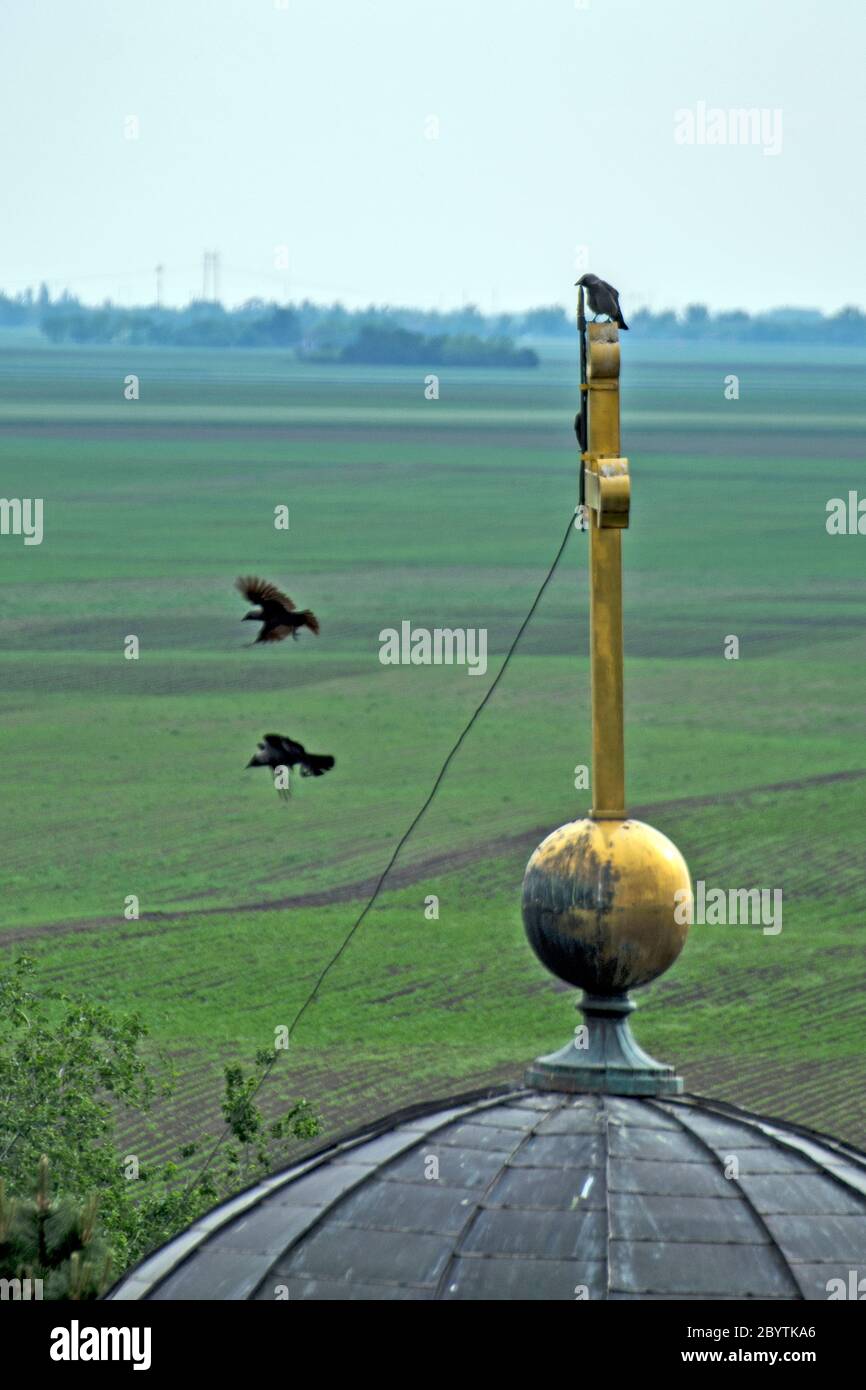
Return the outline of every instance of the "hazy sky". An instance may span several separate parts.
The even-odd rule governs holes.
[[[866,258],[863,250],[866,5],[857,0],[485,0],[76,0],[4,0],[2,18],[0,289],[18,289],[44,278],[89,300],[153,301],[156,263],[164,263],[164,299],[178,303],[201,291],[203,250],[220,252],[220,293],[232,303],[254,294],[448,306],[471,299],[487,311],[571,300],[578,248],[587,247],[588,266],[620,287],[625,306],[679,307],[698,299],[714,307],[866,304]],[[763,108],[766,127],[757,144],[698,144],[714,108]],[[694,144],[678,143],[674,131],[689,135],[685,110],[695,117]],[[287,247],[288,272],[274,263]]]

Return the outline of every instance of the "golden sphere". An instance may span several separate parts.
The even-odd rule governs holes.
[[[557,828],[538,846],[528,862],[523,885],[523,919],[529,941],[538,957],[555,975],[595,995],[613,995],[647,983],[668,969],[684,946],[691,909],[691,882],[687,865],[676,847],[662,833],[636,820],[602,820],[583,819]]]

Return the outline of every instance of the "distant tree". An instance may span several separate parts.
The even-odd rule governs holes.
[[[857,343],[866,342],[866,317],[856,306],[845,306],[830,318],[829,324],[833,337],[838,341],[849,343]]]
[[[704,304],[693,303],[687,306],[684,315],[684,327],[688,336],[705,336],[710,319],[709,311]]]
[[[109,343],[115,340],[122,320],[109,305],[93,311],[79,310],[70,317],[69,337],[77,343]]]
[[[301,340],[302,330],[300,315],[292,308],[274,307],[269,310],[252,317],[238,338],[239,345],[287,347],[296,345]]]
[[[356,338],[341,350],[341,360],[348,363],[391,364],[421,364],[428,360],[435,366],[439,347],[435,340],[399,327],[384,327],[367,324],[362,326]],[[427,356],[429,343],[434,357]]]
[[[241,304],[235,313],[241,316],[257,315],[266,312],[269,306],[267,302],[259,297],[252,297]]]
[[[170,341],[179,346],[206,347],[226,347],[235,345],[237,338],[237,326],[231,316],[219,311],[220,306],[209,304],[197,303],[195,313],[176,322],[170,336]]]
[[[483,316],[476,305],[468,304],[454,312],[452,320],[454,329],[464,333],[477,335],[483,333],[485,325]]]
[[[520,324],[521,332],[527,335],[542,336],[561,336],[574,333],[574,325],[572,320],[559,305],[539,308],[529,311],[523,315]]]
[[[736,331],[747,329],[751,322],[750,316],[745,311],[739,310],[721,312],[714,318],[715,325],[725,331],[729,330]]]
[[[107,301],[99,309],[84,305],[65,291],[53,302],[41,285],[36,303],[30,290],[11,296],[0,294],[0,325],[16,327],[36,322],[51,341],[86,343],[147,343],[195,347],[237,347],[295,350],[303,359],[419,363],[445,360],[470,365],[490,364],[513,366],[530,364],[529,350],[515,345],[523,337],[574,337],[574,316],[558,306],[543,306],[520,313],[483,316],[474,304],[448,310],[374,304],[351,311],[339,302],[321,306],[308,300],[285,306],[253,297],[235,310],[215,302],[194,301],[183,308],[122,308]],[[703,303],[693,303],[682,314],[638,308],[628,313],[636,335],[658,340],[735,340],[768,342],[813,342],[816,338],[843,343],[866,342],[864,313],[851,305],[829,318],[817,311],[787,307],[752,316],[740,310],[713,315]]]
[[[30,321],[30,309],[23,301],[21,296],[10,297],[0,293],[0,324],[11,327],[18,327]]]
[[[366,324],[361,329],[356,338],[341,351],[340,358],[343,362],[388,365],[427,365],[531,367],[538,364],[537,354],[529,348],[517,349],[510,339],[485,339],[466,333],[425,335],[401,328]]]
[[[40,320],[40,330],[51,342],[56,343],[64,341],[69,335],[68,315],[48,312]]]
[[[662,311],[657,314],[646,308],[639,308],[630,315],[631,331],[640,336],[653,339],[657,338],[676,337],[681,329],[674,311]]]

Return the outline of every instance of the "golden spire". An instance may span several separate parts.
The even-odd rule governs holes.
[[[681,1092],[684,1086],[671,1067],[656,1062],[639,1048],[630,1031],[628,1015],[634,1008],[627,991],[648,983],[668,969],[683,948],[691,915],[691,883],[688,868],[676,847],[662,833],[627,816],[625,797],[623,699],[622,531],[629,525],[630,483],[628,460],[620,456],[619,329],[611,322],[588,324],[589,358],[581,387],[583,406],[577,423],[581,448],[581,494],[589,536],[592,715],[592,808],[587,817],[562,826],[543,841],[528,863],[523,884],[523,920],[532,949],[554,974],[585,991],[580,1007],[586,1023],[575,1031],[575,1039],[557,1053],[536,1060],[526,1076],[529,1083],[545,1089],[647,1095]],[[579,289],[578,324],[584,332],[583,287]],[[586,430],[586,401],[589,405],[589,434]]]

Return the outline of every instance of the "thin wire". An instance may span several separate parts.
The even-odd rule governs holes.
[[[289,1037],[316,996],[330,971],[340,958],[376,900],[386,879],[404,846],[430,806],[445,776],[449,766],[478,717],[491,698],[507,667],[524,631],[535,612],[546,588],[554,574],[572,531],[574,519],[573,514],[569,520],[569,524],[552,565],[513,641],[494,680],[448,754],[424,803],[397,844],[370,897],[344,940],[320,974],[314,987],[296,1015],[289,1029]]]
[[[326,978],[346,950],[377,898],[400,853],[433,801],[452,761],[481,713],[490,700],[505,672],[525,630],[535,613],[546,589],[556,571],[574,528],[575,513],[571,514],[562,540],[552,563],[504,658],[497,674],[446,757],[426,799],[401,837],[365,905],[336,951],[321,971],[315,984],[289,1026],[287,1037],[290,1039],[299,1022],[315,999]],[[218,1138],[201,1168],[185,1189],[185,1197],[204,1174],[227,1138],[228,1130],[227,1124],[224,1133]],[[250,1100],[258,1093],[279,1055],[275,1052],[265,1065],[259,1081],[250,1094]]]

